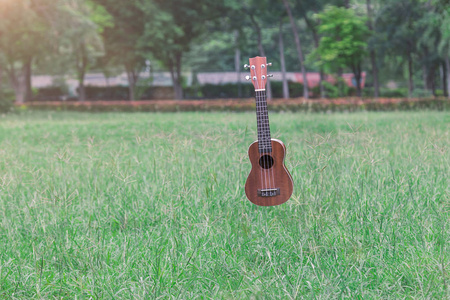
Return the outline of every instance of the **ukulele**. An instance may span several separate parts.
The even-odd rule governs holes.
[[[279,140],[271,138],[266,97],[266,91],[265,87],[268,77],[274,76],[267,73],[267,66],[272,66],[266,62],[266,57],[255,57],[249,59],[249,65],[243,66],[250,69],[251,76],[246,76],[246,80],[251,80],[254,85],[256,96],[257,134],[258,140],[252,143],[249,148],[248,153],[252,168],[245,184],[245,192],[248,199],[253,203],[260,206],[273,206],[282,204],[288,200],[291,196],[293,191],[293,182],[290,173],[286,168],[284,162],[286,151],[285,145]]]

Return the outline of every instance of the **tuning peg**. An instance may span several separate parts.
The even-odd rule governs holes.
[[[244,64],[244,68],[247,69],[251,68],[250,67],[248,64]]]
[[[251,78],[251,76],[247,75],[246,77],[245,75],[245,78],[248,82]]]
[[[268,65],[266,66],[272,66],[272,63],[270,62],[266,64]]]
[[[267,77],[273,77],[273,74],[268,74]]]

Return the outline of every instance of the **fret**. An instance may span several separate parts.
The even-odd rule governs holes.
[[[271,138],[269,122],[267,105],[266,96],[266,90],[256,90],[256,103],[257,125],[257,132],[258,138],[259,152],[262,153],[272,152]]]

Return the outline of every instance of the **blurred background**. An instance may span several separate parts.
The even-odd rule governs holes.
[[[346,0],[333,1],[311,0],[228,0],[222,1],[204,0],[0,0],[0,100],[21,103],[36,101],[83,101],[108,100],[247,98],[252,96],[253,86],[244,79],[247,73],[242,66],[253,56],[266,56],[273,64],[270,70],[275,76],[268,86],[268,96],[275,98],[303,97],[312,99],[354,96],[373,97],[432,97],[447,96],[450,85],[450,6],[447,0]]]

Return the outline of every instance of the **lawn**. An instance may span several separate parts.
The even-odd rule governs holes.
[[[250,168],[246,150],[256,136],[255,113],[110,113],[28,112],[0,117],[0,299],[75,299],[179,299],[424,298],[444,299],[450,297],[450,199],[449,194],[450,154],[450,112],[428,112],[330,114],[275,113],[270,115],[272,137],[284,141],[288,149],[286,164],[294,179],[294,195],[286,204],[275,207],[256,207],[245,198],[244,184]]]

